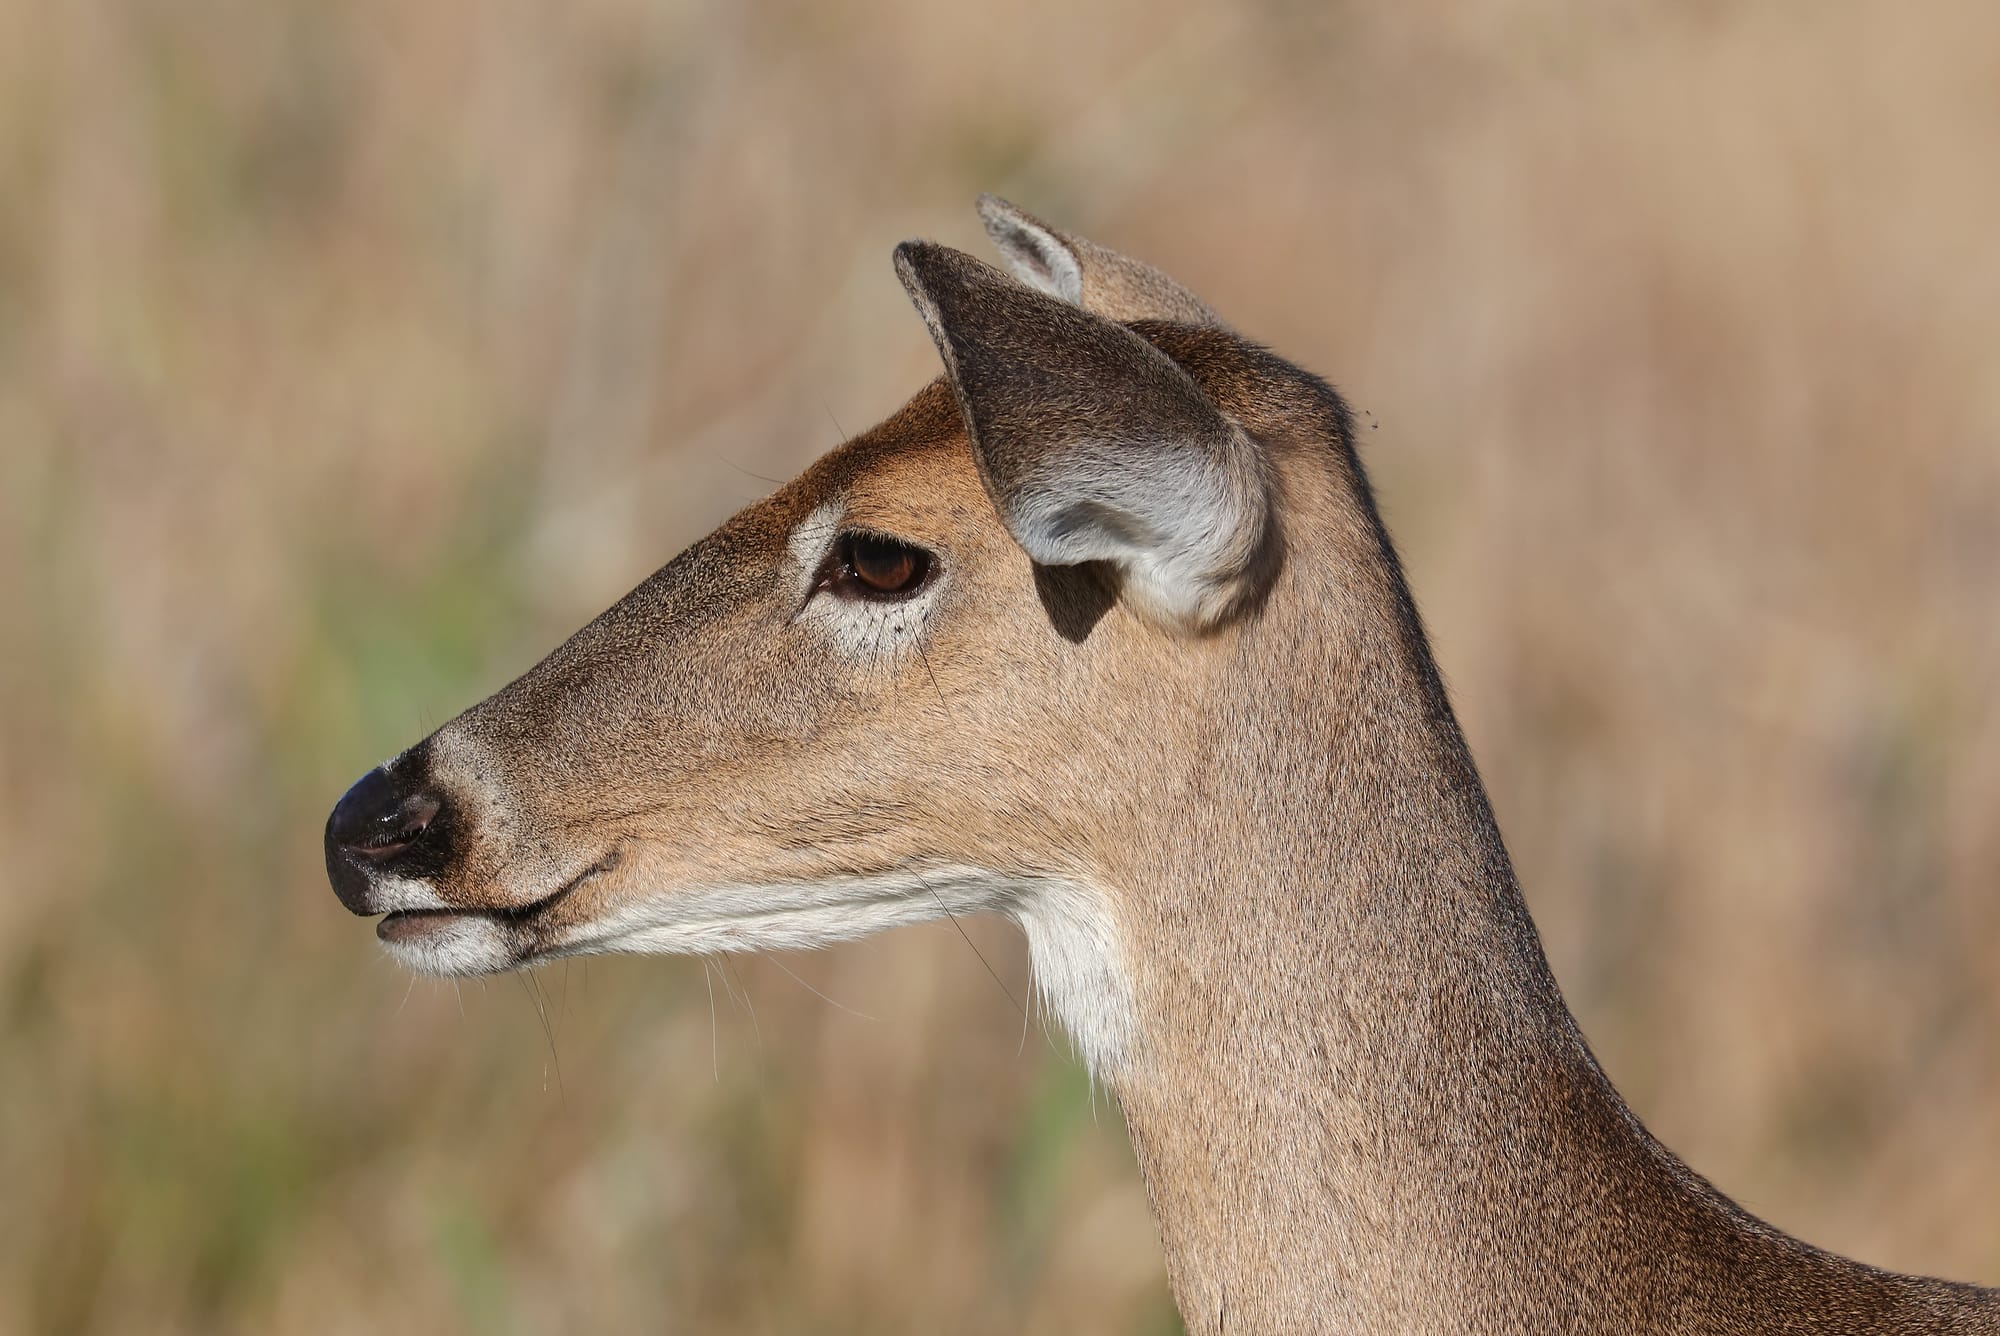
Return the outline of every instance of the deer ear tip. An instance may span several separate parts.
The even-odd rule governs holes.
[[[911,239],[898,244],[893,253],[895,269],[906,290],[914,296],[939,297],[949,293],[967,294],[1001,284],[1012,286],[1011,280],[972,256],[944,244],[922,239]]]
[[[919,273],[933,273],[946,268],[960,268],[969,266],[972,258],[949,246],[924,238],[910,238],[896,245],[893,254],[898,271],[913,270]]]
[[[926,279],[936,271],[938,254],[943,248],[935,243],[919,239],[909,239],[898,244],[893,251],[893,264],[898,277],[905,289],[915,295],[927,285]]]

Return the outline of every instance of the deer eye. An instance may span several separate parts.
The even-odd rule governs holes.
[[[898,599],[911,596],[924,584],[933,566],[932,554],[921,548],[877,535],[850,532],[836,546],[834,563],[825,585],[843,598]]]

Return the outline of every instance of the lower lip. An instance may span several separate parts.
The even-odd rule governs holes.
[[[448,930],[452,925],[475,915],[449,911],[397,911],[388,914],[378,921],[376,931],[379,940],[390,943],[410,942]]]

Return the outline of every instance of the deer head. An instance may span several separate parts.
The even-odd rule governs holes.
[[[1093,1061],[1113,1063],[1123,1042],[1129,979],[1117,930],[1130,844],[1158,790],[1188,780],[1152,755],[1150,774],[1132,768],[1163,732],[1203,717],[1237,629],[1269,589],[1283,553],[1269,454],[1221,404],[1244,397],[1252,353],[1172,279],[986,197],[980,211],[1020,281],[957,251],[917,241],[896,248],[895,267],[940,350],[947,372],[895,415],[690,547],[515,682],[360,779],[333,809],[324,849],[334,891],[412,969],[474,975],[592,951],[690,952],[815,946],[949,913],[1003,910],[1026,926],[1039,976]]]

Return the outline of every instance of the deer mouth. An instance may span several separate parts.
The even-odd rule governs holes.
[[[465,907],[406,909],[389,912],[378,921],[376,928],[377,939],[392,946],[420,947],[427,939],[448,933],[456,926],[468,923],[483,923],[510,930],[530,926],[551,913],[585,884],[614,869],[621,859],[620,851],[614,848],[545,896],[523,905],[491,908]]]

